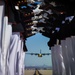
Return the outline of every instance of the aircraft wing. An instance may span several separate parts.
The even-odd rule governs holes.
[[[38,53],[27,53],[25,54],[34,55],[38,55]]]
[[[42,55],[51,55],[51,53],[42,53]]]

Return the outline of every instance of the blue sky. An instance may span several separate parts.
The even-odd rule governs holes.
[[[27,37],[26,44],[28,50],[27,53],[39,53],[41,48],[42,53],[46,53],[44,52],[48,53],[51,53],[51,51],[50,51],[48,46],[47,43],[49,40],[50,39],[44,36],[39,33],[37,33],[37,34],[28,38]],[[47,56],[49,55],[46,55],[40,58],[38,56],[32,55],[27,55],[26,53],[25,58],[25,65],[28,66],[37,66],[35,65],[39,66],[40,64],[40,66],[45,65],[52,66],[52,64],[51,55]]]

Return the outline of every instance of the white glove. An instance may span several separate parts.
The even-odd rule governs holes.
[[[33,24],[37,24],[39,22],[37,21],[33,21]]]
[[[35,15],[41,13],[39,12],[43,11],[43,9],[39,9],[40,5],[37,5],[37,8],[33,10],[33,11]]]
[[[36,16],[32,17],[32,20],[37,20],[42,18],[42,15],[38,16]]]
[[[46,23],[45,20],[46,19],[43,19],[39,20],[39,22]]]

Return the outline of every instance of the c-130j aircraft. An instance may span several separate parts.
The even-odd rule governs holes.
[[[51,55],[51,53],[42,53],[40,49],[40,53],[35,53],[37,52],[33,53],[25,53],[31,55],[35,55],[39,57],[41,57],[47,55]]]

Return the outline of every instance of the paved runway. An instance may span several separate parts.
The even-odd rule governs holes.
[[[43,75],[36,69],[34,73],[34,75]]]

